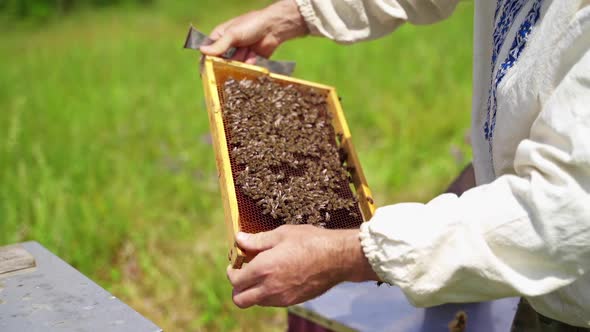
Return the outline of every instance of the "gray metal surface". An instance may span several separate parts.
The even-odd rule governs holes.
[[[73,331],[77,332],[98,331],[121,332],[125,331],[150,332],[162,331],[161,329],[93,282],[36,242],[25,242],[22,246],[35,257],[37,266],[34,270],[20,273],[6,277],[0,278],[0,332],[58,332]]]
[[[399,288],[386,285],[378,286],[373,282],[365,283],[342,283],[316,299],[303,303],[301,307],[326,319],[337,322],[358,331],[417,332],[449,332],[448,325],[459,311],[465,311],[467,315],[467,322],[466,331],[489,332],[509,332],[518,304],[519,298],[510,298],[488,302],[465,304],[448,304],[426,309],[413,307],[407,300]]]

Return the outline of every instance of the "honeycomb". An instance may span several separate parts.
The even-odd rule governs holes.
[[[226,139],[234,186],[239,214],[239,220],[240,230],[245,232],[254,233],[271,230],[286,223],[284,219],[273,215],[260,203],[260,199],[253,199],[238,185],[244,181],[238,177],[246,170],[243,162],[238,162],[237,157],[232,151],[235,147],[235,142],[232,146],[232,128],[225,110],[222,114]],[[331,229],[358,228],[363,221],[362,215],[347,176],[344,176],[335,181],[335,192],[339,198],[354,203],[348,206],[332,209],[328,213],[322,212],[321,219],[310,223]],[[227,97],[224,92],[225,85],[233,80],[255,80],[260,79],[260,74],[251,72],[238,67],[226,66],[222,67],[214,66],[215,77],[217,86],[217,92],[222,108],[226,108]],[[326,133],[332,137],[329,141],[333,147],[332,151],[340,162],[342,173],[348,174],[342,151],[339,146],[339,139],[331,123],[328,121],[329,125],[326,129]],[[282,174],[286,179],[295,178],[302,178],[301,169],[290,165],[280,164],[269,169],[273,174]],[[303,86],[297,88],[307,89],[321,98],[326,98],[327,93],[318,89],[311,91],[309,87]],[[286,83],[278,79],[273,79],[273,83],[287,86],[294,83]],[[243,122],[243,130],[256,130],[259,128],[248,128],[248,122]],[[325,112],[328,120],[330,119],[329,109],[324,102]],[[320,163],[326,156],[320,156],[316,162]],[[311,162],[308,157],[306,163]],[[300,223],[307,223],[305,219]],[[297,210],[292,212],[296,214]]]

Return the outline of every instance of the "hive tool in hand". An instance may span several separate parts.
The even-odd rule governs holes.
[[[295,66],[295,62],[287,61],[278,61],[270,60],[257,55],[255,65],[266,68],[273,73],[290,76],[294,70]],[[210,44],[214,41],[191,25],[183,48],[199,50],[200,46]],[[229,48],[221,57],[228,59],[232,57],[236,52],[236,48]]]

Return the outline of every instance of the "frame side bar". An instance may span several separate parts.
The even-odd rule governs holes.
[[[213,137],[212,141],[215,154],[221,193],[224,207],[224,217],[227,229],[230,250],[228,254],[228,258],[234,268],[240,268],[245,260],[245,255],[240,248],[237,247],[235,240],[236,233],[240,230],[239,221],[239,213],[233,180],[228,148],[223,124],[221,104],[218,93],[214,68],[214,60],[206,56],[202,74],[205,96],[211,131]]]
[[[328,99],[329,106],[334,112],[334,119],[333,120],[336,131],[342,134],[340,145],[346,150],[348,164],[352,167],[351,174],[357,193],[361,210],[365,221],[369,221],[372,217],[376,209],[373,197],[368,185],[355,149],[353,145],[350,131],[342,108],[335,89],[331,87]]]

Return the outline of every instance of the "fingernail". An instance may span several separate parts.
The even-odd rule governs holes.
[[[249,237],[250,234],[242,232],[238,232],[236,236],[237,239],[241,241],[246,241]]]

